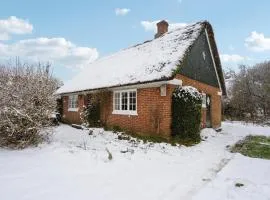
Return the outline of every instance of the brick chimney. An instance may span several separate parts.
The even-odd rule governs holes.
[[[168,27],[169,25],[167,21],[163,20],[157,23],[157,33],[155,34],[155,38],[157,38],[161,36],[167,32],[168,32]]]

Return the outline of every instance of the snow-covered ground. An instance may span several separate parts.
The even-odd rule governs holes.
[[[36,148],[30,148],[19,151],[0,149],[0,199],[7,200],[49,200],[71,200],[75,199],[82,200],[140,200],[202,199],[270,199],[270,161],[245,157],[239,154],[231,154],[227,149],[227,145],[231,145],[248,134],[270,135],[270,128],[250,125],[243,125],[239,123],[231,123],[225,122],[221,133],[217,133],[211,129],[204,129],[202,134],[206,140],[195,146],[191,147],[179,146],[175,147],[165,144],[135,143],[117,139],[117,135],[110,132],[105,132],[101,129],[95,129],[93,135],[89,136],[87,130],[78,130],[66,125],[62,125],[56,128],[51,143],[41,145]],[[106,148],[112,153],[113,159],[109,160]],[[244,187],[235,187],[235,183],[243,183]],[[128,149],[128,153],[120,153]]]

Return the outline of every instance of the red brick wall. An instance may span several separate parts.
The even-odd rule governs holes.
[[[77,111],[68,111],[68,96],[64,96],[63,99],[63,116],[62,118],[64,122],[72,124],[72,123],[76,124],[80,124],[81,122],[80,118],[80,114],[83,108],[85,96],[83,95],[79,95],[78,98],[78,104],[79,110]]]
[[[201,118],[201,128],[205,128],[206,126],[206,108],[202,108],[202,111],[201,115],[202,113]]]
[[[179,79],[183,81],[183,85],[188,85],[192,86],[196,88],[201,92],[203,92],[211,96],[211,116],[212,126],[213,128],[217,128],[221,126],[221,102],[221,96],[217,94],[219,93],[217,92],[221,92],[219,88],[214,87],[191,79],[179,74],[177,74],[175,78]],[[202,122],[205,122],[206,114],[206,112],[202,112],[203,118]]]
[[[138,114],[137,116],[131,115],[120,115],[112,114],[113,108],[113,92],[109,92],[108,96],[106,98],[101,106],[101,119],[103,123],[110,127],[115,126],[119,126],[124,129],[127,129],[134,132],[145,135],[159,135],[165,137],[169,137],[171,133],[171,97],[175,86],[171,85],[167,85],[166,91],[167,95],[164,97],[160,95],[160,87],[152,88],[137,89],[137,110]],[[200,91],[210,95],[211,97],[211,110],[212,126],[215,128],[219,127],[221,123],[221,96],[218,95],[219,89],[197,81],[193,80],[181,75],[176,75],[176,78],[182,80],[184,85],[188,85],[192,86],[196,88]],[[64,107],[63,112],[65,121],[72,123],[80,123],[80,118],[79,114],[82,109],[84,102],[84,96],[80,95],[78,99],[79,103],[79,112],[68,112],[68,97],[64,97]],[[206,112],[202,110],[202,123],[205,124]]]
[[[120,115],[112,114],[113,108],[113,94],[112,92],[105,106],[101,106],[105,109],[101,113],[102,119],[108,126],[116,126],[116,125],[134,132],[145,135],[151,135],[153,134],[168,137],[170,136],[171,116],[171,94],[173,90],[173,86],[167,86],[167,96],[160,96],[160,88],[146,88],[137,90],[137,111],[138,115]]]

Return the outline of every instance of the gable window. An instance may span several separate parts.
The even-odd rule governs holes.
[[[202,55],[204,60],[206,60],[206,55],[204,51],[203,50]]]
[[[125,90],[121,91],[115,91],[113,97],[113,114],[133,115],[137,115],[137,91],[135,90]]]
[[[71,95],[70,97],[69,95],[68,104],[68,111],[78,111],[78,95]]]

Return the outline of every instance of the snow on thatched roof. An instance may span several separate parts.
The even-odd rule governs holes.
[[[182,60],[189,48],[198,37],[203,29],[206,22],[200,22],[192,24],[177,29],[167,33],[160,37],[134,46],[120,51],[110,56],[102,58],[90,64],[76,76],[71,80],[65,83],[62,87],[58,89],[57,94],[61,94],[81,91],[98,89],[125,85],[142,83],[170,79],[173,71]]]

